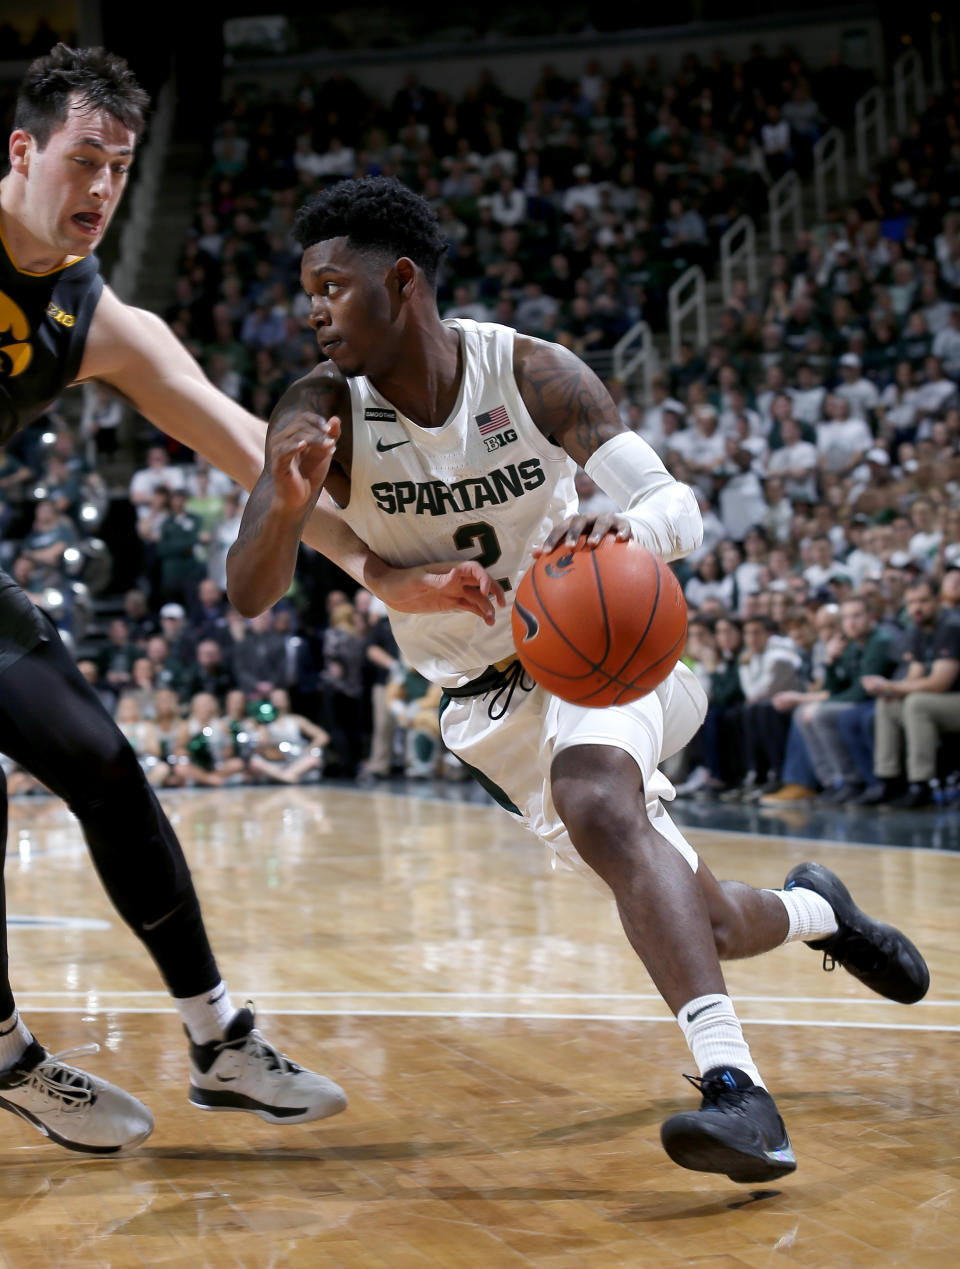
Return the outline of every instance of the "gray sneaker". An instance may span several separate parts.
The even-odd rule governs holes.
[[[50,1055],[35,1039],[16,1065],[0,1074],[0,1108],[12,1112],[31,1124],[52,1141],[70,1150],[94,1154],[114,1154],[134,1148],[148,1137],[154,1126],[153,1116],[147,1107],[131,1094],[99,1077],[69,1065],[63,1059],[69,1056],[98,1052],[100,1046],[93,1044]]]
[[[250,1008],[239,1010],[222,1041],[200,1045],[190,1042],[191,1087],[189,1097],[191,1104],[205,1110],[250,1112],[271,1123],[303,1123],[333,1116],[347,1107],[347,1096],[337,1084],[323,1076],[301,1067],[274,1048],[254,1026],[254,1014]]]

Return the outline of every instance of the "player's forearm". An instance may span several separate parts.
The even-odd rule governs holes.
[[[321,492],[320,498],[304,524],[303,541],[323,554],[361,585],[377,593],[370,580],[394,571],[370,550],[335,509],[325,492]]]
[[[293,580],[303,516],[273,505],[268,491],[263,495],[257,487],[246,505],[237,540],[228,553],[226,563],[228,597],[235,608],[244,616],[252,617],[270,608],[286,594]]]

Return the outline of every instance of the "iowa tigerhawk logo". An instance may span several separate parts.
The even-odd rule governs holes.
[[[8,296],[0,290],[0,377],[15,377],[27,369],[32,358],[32,347],[28,341],[31,332],[29,322],[20,307]]]

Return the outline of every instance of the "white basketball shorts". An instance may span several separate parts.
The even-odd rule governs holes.
[[[490,697],[477,696],[446,699],[440,713],[443,742],[482,779],[499,803],[513,812],[564,861],[579,870],[592,873],[576,851],[554,805],[551,793],[550,770],[553,757],[565,748],[582,745],[602,745],[620,748],[632,756],[642,775],[647,814],[652,825],[677,848],[695,871],[699,857],[670,819],[663,804],[676,796],[672,785],[658,768],[660,763],[681,750],[697,732],[706,713],[707,698],[695,676],[682,662],[656,690],[630,704],[599,709],[570,705],[535,685],[532,691],[515,690],[505,716],[493,720],[489,713]]]

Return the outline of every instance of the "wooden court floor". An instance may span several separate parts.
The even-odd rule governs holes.
[[[172,794],[165,800],[189,855],[224,975],[236,1000],[254,999],[264,1031],[292,1056],[333,1076],[351,1095],[347,1113],[324,1123],[284,1129],[247,1115],[203,1114],[186,1104],[187,1058],[179,1023],[143,950],[110,909],[88,861],[76,824],[59,803],[45,798],[14,802],[7,865],[14,986],[27,1021],[51,1050],[99,1040],[103,1050],[85,1063],[142,1096],[156,1113],[157,1131],[138,1152],[122,1160],[83,1159],[59,1150],[10,1115],[0,1118],[0,1266],[303,1267],[307,1269],[611,1269],[622,1266],[943,1266],[960,1248],[960,1121],[958,1088],[960,855],[694,832],[690,835],[716,873],[776,887],[790,866],[812,854],[843,873],[861,904],[905,927],[926,953],[933,973],[929,1000],[908,1009],[879,1000],[843,973],[823,974],[817,954],[799,945],[729,967],[728,979],[758,1060],[790,1129],[800,1168],[776,1187],[752,1188],[675,1168],[659,1148],[659,1122],[698,1101],[680,1074],[692,1069],[681,1035],[624,942],[610,900],[572,873],[551,870],[541,846],[493,806],[322,787]]]

